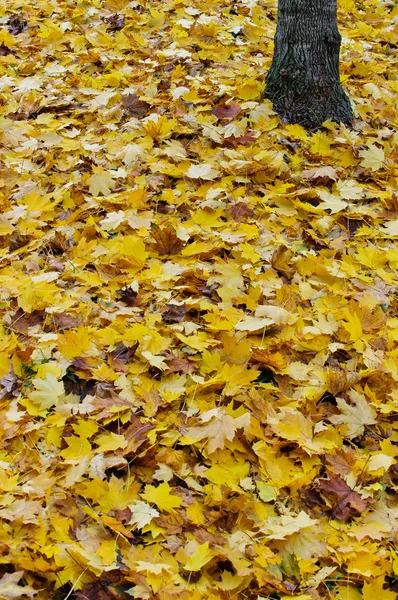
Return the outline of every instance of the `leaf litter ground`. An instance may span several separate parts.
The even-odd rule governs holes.
[[[283,125],[261,97],[264,76],[270,64],[276,17],[275,1],[236,1],[28,1],[6,0],[0,10],[1,163],[0,282],[2,329],[0,344],[1,410],[0,597],[48,599],[209,599],[394,600],[398,589],[397,520],[398,280],[397,115],[396,46],[398,11],[394,1],[340,1],[339,20],[343,37],[341,76],[357,112],[353,131],[328,122],[321,131],[308,135],[299,125]]]

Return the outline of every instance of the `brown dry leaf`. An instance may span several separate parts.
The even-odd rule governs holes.
[[[76,600],[122,600],[122,596],[118,593],[118,586],[124,582],[122,574],[116,570],[117,571],[103,573],[98,581],[86,583],[81,590],[76,593]]]
[[[150,106],[146,101],[142,101],[136,94],[129,93],[122,96],[122,101],[125,108],[128,111],[129,115],[138,119],[143,119],[146,115],[150,107]]]
[[[362,514],[373,502],[373,498],[362,498],[359,493],[351,489],[341,477],[330,472],[327,472],[328,480],[322,479],[318,481],[317,489],[327,501],[331,508],[331,513],[332,517],[340,520],[347,521]]]
[[[162,320],[167,323],[178,323],[184,320],[186,315],[187,308],[184,302],[181,304],[167,304],[167,308],[162,314]]]
[[[123,343],[119,343],[113,351],[109,353],[109,363],[111,367],[117,371],[128,371],[127,363],[131,362],[134,356],[140,342],[137,342],[130,347],[125,346]]]
[[[128,444],[124,452],[125,455],[134,452],[142,445],[148,440],[148,433],[156,426],[148,423],[146,424],[142,420],[132,415],[130,418],[131,424],[124,430],[123,434],[128,442]],[[161,398],[158,398],[158,403],[154,410],[150,409],[150,414],[152,415],[156,414],[157,408],[161,402]]]
[[[15,313],[11,318],[10,328],[15,331],[19,333],[28,333],[29,329],[37,326],[43,323],[44,315],[43,311],[34,310],[34,311],[26,315],[22,309],[18,309]]]
[[[65,329],[76,329],[82,324],[80,319],[69,314],[61,313],[55,313],[51,315],[51,321],[53,322],[55,330],[61,331]]]
[[[130,287],[126,287],[120,289],[116,292],[119,299],[129,307],[138,307],[141,303],[141,299],[137,292]]]
[[[242,202],[238,202],[232,206],[229,210],[229,216],[233,219],[238,222],[245,222],[253,217],[254,213],[252,209],[250,209],[248,205]]]
[[[36,500],[22,500],[15,500],[12,506],[6,507],[0,509],[0,518],[9,521],[13,521],[19,518],[24,523],[36,523],[39,515],[42,511],[42,507],[40,502]]]
[[[185,358],[175,357],[169,360],[165,360],[171,372],[179,372],[188,374],[193,372],[195,370],[195,366],[192,362]]]
[[[71,249],[72,245],[72,241],[63,233],[59,231],[56,231],[49,244],[52,251],[56,254],[61,254],[66,252]]]
[[[236,147],[240,145],[249,145],[254,143],[256,138],[256,135],[254,131],[250,130],[248,130],[245,134],[237,137],[233,136],[228,137],[224,138],[224,143],[228,144],[234,147]]]
[[[219,119],[233,119],[240,113],[242,109],[238,104],[232,102],[228,104],[221,104],[215,105],[212,111]]]
[[[18,387],[17,383],[17,379],[14,372],[10,372],[0,379],[0,400],[10,394],[18,395],[17,387]]]
[[[349,475],[355,462],[355,452],[350,448],[344,449],[339,449],[333,454],[329,454],[325,456],[325,461],[331,471],[342,477]]]
[[[387,318],[385,314],[382,309],[374,311],[368,309],[364,309],[361,319],[361,323],[363,331],[367,333],[374,331],[378,331],[382,329],[385,323]]]
[[[170,224],[165,227],[157,229],[154,233],[153,237],[155,241],[154,248],[160,255],[175,255],[179,253],[184,244],[177,236],[174,227]]]
[[[2,42],[0,46],[0,56],[7,56],[13,53],[11,49],[4,45],[4,42]]]
[[[313,234],[313,232],[306,228],[302,229],[302,234],[303,238],[309,246],[317,250],[328,248],[328,243],[325,242],[325,241]]]
[[[8,30],[13,36],[18,35],[24,31],[25,31],[27,26],[27,22],[23,16],[22,14],[13,14],[9,17],[8,22]]]
[[[123,28],[123,27],[125,23],[125,19],[124,15],[116,13],[106,18],[106,21],[108,25],[108,31],[117,31]]]

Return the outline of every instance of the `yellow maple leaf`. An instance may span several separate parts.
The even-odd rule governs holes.
[[[310,149],[313,154],[321,156],[330,156],[332,153],[330,146],[330,142],[326,133],[319,130],[319,131],[312,135],[311,140],[311,144]]]
[[[394,461],[393,457],[387,455],[382,453],[379,453],[372,455],[367,465],[367,470],[370,472],[374,472],[382,469],[382,473],[383,472],[387,471],[393,463]]]
[[[195,501],[187,507],[186,510],[188,520],[197,525],[201,525],[206,522],[206,518],[203,512],[203,506],[197,501]]]
[[[240,84],[237,88],[238,97],[244,100],[254,100],[258,99],[263,90],[263,86],[262,82],[257,81],[248,79],[247,81],[241,85]]]
[[[169,136],[177,123],[175,119],[170,119],[164,115],[161,116],[157,115],[151,115],[146,121],[143,126],[149,136],[154,139],[162,139]]]
[[[9,32],[4,29],[3,28],[0,32],[0,45],[3,45],[9,48],[13,47],[16,43],[16,39]]]
[[[310,518],[304,511],[301,511],[297,516],[289,515],[285,515],[269,518],[261,529],[266,534],[269,539],[276,539],[281,540],[304,529],[314,526],[318,522],[315,520]]]
[[[56,300],[60,299],[60,291],[54,283],[45,281],[39,281],[36,283],[31,283],[24,286],[18,299],[18,306],[25,312],[30,313],[36,310],[42,310],[54,304]]]
[[[270,502],[276,500],[278,493],[278,489],[273,486],[260,481],[256,481],[256,485],[260,499],[264,502]]]
[[[336,586],[335,593],[336,595],[331,598],[338,600],[363,600],[363,597],[361,593],[358,588],[348,584],[349,583],[344,583]],[[376,600],[376,598],[372,599]]]
[[[219,448],[224,448],[226,440],[233,441],[237,430],[241,428],[247,428],[250,424],[250,417],[249,412],[236,418],[228,414],[221,408],[216,408],[204,413],[200,417],[201,421],[208,424],[203,426],[191,427],[186,430],[186,435],[180,439],[180,444],[189,444],[195,441],[199,441],[208,438],[207,447],[210,454]]]
[[[189,555],[185,563],[183,563],[183,566],[186,571],[198,571],[214,557],[215,552],[209,548],[209,544],[210,543],[206,542],[198,546],[193,553]]]
[[[319,203],[318,207],[324,210],[330,210],[331,214],[334,214],[343,210],[348,206],[347,202],[343,201],[340,197],[323,190],[317,190],[318,195],[323,201]]]
[[[215,346],[218,342],[209,337],[203,332],[198,332],[197,334],[186,336],[176,332],[175,336],[186,344],[186,345],[199,351],[202,351],[210,346]]]
[[[310,454],[321,453],[327,449],[329,445],[328,440],[317,439],[313,431],[313,422],[298,411],[290,408],[283,408],[277,417],[268,416],[267,421],[275,433],[283,439],[299,442],[301,447]]]
[[[62,334],[58,334],[58,345],[60,353],[66,358],[73,359],[84,355],[90,347],[91,343],[90,329],[83,327],[81,327],[76,330],[69,330]]]
[[[361,167],[369,168],[373,171],[379,170],[384,166],[385,154],[383,149],[378,147],[374,144],[368,144],[368,150],[363,150],[359,153],[362,158]]]
[[[244,576],[240,576],[232,573],[228,571],[223,571],[221,575],[221,580],[217,583],[217,587],[222,590],[227,591],[231,591],[237,588],[241,585],[245,578]]]
[[[285,357],[279,352],[271,352],[265,349],[261,348],[253,348],[252,353],[252,359],[257,362],[276,371],[282,371],[286,367],[287,361]]]
[[[214,283],[221,284],[217,291],[223,302],[231,302],[231,300],[237,297],[244,288],[244,281],[240,266],[232,261],[226,264],[216,265],[215,270],[218,274],[208,280],[210,285]]]
[[[14,231],[14,227],[10,221],[3,215],[1,215],[0,218],[0,236],[6,236],[10,234]]]
[[[167,482],[163,482],[157,487],[150,485],[145,485],[145,492],[141,495],[147,502],[156,504],[159,509],[168,512],[174,512],[174,509],[180,506],[183,500],[178,496],[171,494],[171,488]]]
[[[82,419],[80,418],[77,423],[72,425],[74,431],[77,436],[82,437],[87,439],[93,435],[97,432],[99,428],[99,424],[93,420]]]
[[[223,222],[218,220],[225,210],[221,208],[216,210],[202,209],[197,210],[193,216],[191,220],[204,228],[219,227],[223,225]]]
[[[282,307],[271,305],[261,305],[256,309],[255,314],[256,317],[265,317],[271,319],[275,324],[279,325],[283,325],[290,324],[298,319],[288,311]]]
[[[288,124],[284,126],[284,128],[288,134],[294,138],[294,139],[305,140],[309,137],[309,135],[306,129],[300,125],[296,124]]]
[[[247,370],[244,365],[234,365],[224,364],[222,371],[217,378],[225,382],[225,386],[223,392],[226,396],[232,396],[239,392],[243,387],[248,386],[259,376],[259,371],[255,369]]]
[[[116,184],[112,175],[100,167],[93,167],[93,174],[89,178],[89,190],[90,194],[94,196],[98,196],[101,194],[104,196],[108,196],[114,188]]]
[[[149,363],[151,365],[163,371],[167,369],[168,367],[167,363],[165,362],[163,357],[155,355],[154,355],[149,351],[144,351],[143,350],[142,355]]]
[[[63,381],[58,381],[56,377],[52,373],[48,373],[45,379],[33,379],[32,382],[36,389],[28,394],[28,398],[34,403],[38,405],[40,410],[45,410],[57,404],[60,398],[62,398],[65,392]]]
[[[361,575],[365,577],[373,577],[379,575],[380,571],[380,568],[375,560],[375,556],[370,552],[366,548],[366,551],[362,551],[359,547],[356,552],[348,562],[347,565],[347,570],[349,573],[353,573]],[[379,595],[371,597],[377,597],[379,600]],[[370,598],[369,594],[367,598]]]
[[[126,267],[131,269],[135,268],[139,270],[143,267],[148,256],[148,252],[146,251],[145,244],[142,239],[135,235],[124,235],[118,242],[116,246],[112,250],[116,251],[122,255]]]
[[[350,179],[345,180],[340,180],[335,183],[334,188],[338,192],[341,198],[351,200],[358,200],[363,197],[364,192],[364,188],[360,185],[358,185],[357,181]]]
[[[137,499],[134,503],[129,505],[132,514],[130,519],[129,524],[134,525],[138,528],[141,529],[147,525],[151,522],[153,518],[160,516],[159,512],[148,504]]]
[[[376,411],[368,403],[364,395],[359,393],[354,390],[350,390],[348,393],[352,404],[348,404],[343,398],[337,398],[337,406],[342,413],[339,415],[333,415],[330,417],[330,421],[335,424],[341,424],[346,426],[346,436],[351,439],[363,434],[365,425],[375,424],[376,420]]]
[[[238,247],[241,252],[241,256],[246,260],[248,260],[254,264],[263,258],[261,256],[250,243],[243,243],[238,246]]]
[[[235,491],[239,491],[239,487],[238,485],[240,481],[248,476],[250,465],[248,462],[239,462],[231,458],[227,461],[221,464],[213,464],[206,472],[206,478],[212,483],[219,486],[220,482]]]
[[[128,443],[124,436],[122,435],[111,432],[107,432],[102,434],[95,439],[95,442],[98,446],[98,450],[101,452],[106,452],[116,450],[120,448],[125,448]]]
[[[218,176],[219,172],[212,165],[203,163],[204,164],[192,165],[190,166],[185,175],[190,178],[199,179],[210,180],[214,179]]]
[[[92,450],[90,442],[86,438],[74,435],[70,437],[64,439],[69,446],[58,454],[65,459],[70,460],[79,459],[85,456],[89,456],[92,454]]]
[[[239,322],[235,325],[235,329],[239,331],[246,331],[251,332],[260,331],[267,327],[268,327],[274,323],[274,320],[271,318],[262,318],[258,317],[246,316]]]
[[[216,351],[212,353],[207,350],[203,350],[200,372],[204,374],[219,370],[222,368],[223,363],[219,352]]]
[[[144,561],[136,561],[134,565],[134,569],[139,572],[143,571],[155,574],[156,575],[160,575],[164,571],[170,572],[172,566],[167,564],[161,563],[152,563]]]
[[[56,201],[51,201],[51,195],[49,194],[41,195],[36,192],[31,192],[28,194],[26,194],[23,200],[23,204],[27,206],[29,212],[34,214],[38,216],[46,212],[50,212],[53,210],[57,203]]]
[[[356,312],[347,314],[345,318],[347,320],[342,322],[342,324],[347,331],[349,332],[351,341],[355,342],[362,338],[362,325],[361,320],[358,314]]]

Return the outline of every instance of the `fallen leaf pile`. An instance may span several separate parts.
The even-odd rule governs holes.
[[[276,16],[275,0],[56,0],[8,0],[0,6],[0,306],[0,598],[47,600],[226,600],[232,598],[250,600],[395,600],[398,589],[397,508],[398,462],[398,210],[397,59],[398,9],[394,0],[340,0],[341,79],[355,107],[356,121],[352,130],[328,121],[317,133],[281,123],[261,94],[272,56]]]

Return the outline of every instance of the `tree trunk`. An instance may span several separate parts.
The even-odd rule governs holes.
[[[339,55],[341,39],[337,24],[337,0],[278,0],[278,19],[275,40],[274,56],[266,81],[265,97],[272,101],[274,109],[284,122],[297,123],[308,129],[315,129],[328,119],[348,125],[352,124],[352,112],[349,100],[340,83],[339,64]]]

